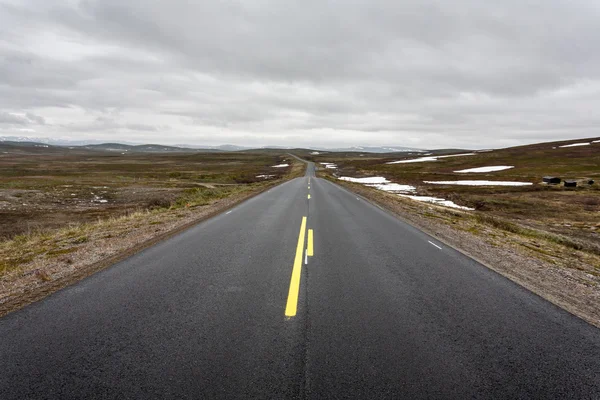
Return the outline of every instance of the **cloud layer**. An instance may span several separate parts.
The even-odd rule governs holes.
[[[599,2],[550,0],[540,1],[507,0],[494,4],[477,0],[443,1],[424,0],[252,1],[192,2],[185,0],[0,0],[0,135],[25,134],[46,137],[165,143],[318,146],[373,145],[401,145],[421,147],[499,147],[547,140],[599,136],[597,110],[600,105],[600,36],[596,30],[600,15]]]

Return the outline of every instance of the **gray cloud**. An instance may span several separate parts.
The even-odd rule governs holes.
[[[30,112],[23,114],[18,114],[14,113],[6,112],[0,110],[0,125],[4,124],[7,125],[16,125],[20,126],[31,125],[45,125],[45,119],[42,117],[34,114]]]
[[[0,0],[0,55],[0,110],[0,134],[9,133],[19,125],[30,125],[37,135],[171,143],[225,143],[317,146],[334,145],[405,145],[427,147],[492,147],[556,139],[598,136],[596,111],[600,103],[600,37],[597,33],[600,7],[592,0],[503,1],[495,4],[475,0],[445,1],[441,0],[289,1],[204,2],[144,0]]]

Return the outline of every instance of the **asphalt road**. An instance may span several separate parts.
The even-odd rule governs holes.
[[[39,302],[0,319],[0,399],[203,399],[220,398],[401,399],[437,398],[444,399],[490,398],[509,399],[600,399],[600,331],[332,183],[314,177],[314,166],[310,164],[305,177],[288,182]]]

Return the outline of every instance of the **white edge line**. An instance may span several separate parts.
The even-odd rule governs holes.
[[[225,213],[228,214],[229,214],[233,211],[229,211],[227,212]]]
[[[434,243],[430,241],[428,241],[430,244],[436,247],[441,250],[443,248]]]
[[[305,265],[307,265],[308,261],[308,256],[306,251],[305,256]]]

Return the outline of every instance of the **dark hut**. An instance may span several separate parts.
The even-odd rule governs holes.
[[[543,177],[543,182],[549,184],[560,184],[561,180],[561,178],[552,176],[547,176]]]
[[[567,187],[577,187],[577,181],[575,180],[565,180],[564,182],[564,186]]]

